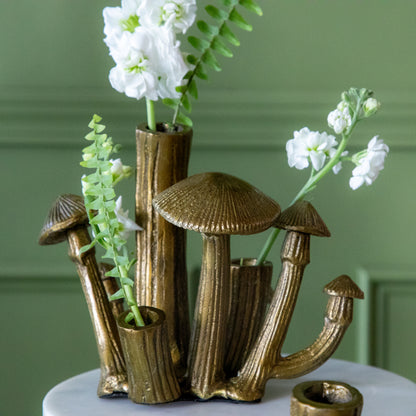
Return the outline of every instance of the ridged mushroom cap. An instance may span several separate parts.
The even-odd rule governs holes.
[[[252,234],[263,231],[271,226],[280,212],[280,207],[276,202],[248,183],[233,176],[222,173],[202,173],[187,178],[175,184],[158,195],[153,200],[153,204],[156,210],[168,221],[179,227],[209,234],[239,234],[243,235]]]
[[[273,225],[278,228],[290,231],[295,231],[307,234],[324,237],[328,237],[331,235],[326,225],[313,206],[310,202],[301,199],[281,213]]]
[[[47,245],[59,243],[65,240],[68,229],[75,227],[77,225],[83,224],[88,222],[88,218],[83,198],[79,196],[71,194],[65,194],[58,197],[51,208],[40,233],[39,242],[40,245]]]
[[[335,296],[353,298],[364,299],[364,293],[349,276],[345,275],[341,275],[329,283],[324,287],[324,292],[332,296]]]

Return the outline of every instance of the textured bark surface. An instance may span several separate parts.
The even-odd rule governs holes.
[[[151,132],[146,130],[143,124],[136,132],[137,159],[136,198],[136,221],[144,230],[137,232],[137,264],[135,282],[136,295],[139,305],[153,306],[164,311],[166,315],[170,347],[173,361],[179,376],[185,373],[190,332],[188,298],[187,291],[186,248],[186,231],[176,227],[161,217],[153,208],[152,201],[155,196],[175,183],[187,177],[187,173],[192,135],[192,130],[188,129],[175,133]]]
[[[181,393],[175,373],[170,352],[165,316],[163,311],[148,307],[139,307],[146,325],[140,328],[135,328],[124,321],[127,312],[122,314],[117,321],[124,353],[126,358],[129,387],[129,398],[136,403],[151,404],[165,403],[173,401],[180,397]]]
[[[93,248],[81,254],[80,251],[81,247],[90,243],[90,237],[85,227],[78,227],[68,231],[69,255],[76,265],[89,311],[97,344],[100,362],[101,372],[101,376],[97,391],[98,396],[101,397],[128,392],[126,368],[116,323],[101,278],[101,274],[95,258],[95,251]]]
[[[232,379],[230,385],[230,397],[237,400],[253,401],[258,400],[263,396],[266,382],[271,376],[271,372],[280,354],[280,350],[286,335],[296,302],[305,266],[309,263],[309,249],[310,235],[288,231],[284,242],[281,255],[282,263],[282,269],[277,287],[260,333],[245,363],[237,377]]]
[[[270,302],[272,293],[271,285],[272,273],[273,269],[272,264],[267,262],[262,265],[255,265],[257,259],[243,259],[243,263],[238,259],[232,261],[231,265],[230,288],[230,303],[227,330],[227,340],[225,368],[227,378],[235,376],[245,361],[259,333],[265,317],[267,306]]]
[[[218,390],[224,386],[225,376],[224,369],[225,351],[227,332],[227,318],[229,305],[230,275],[230,237],[226,235],[216,236],[203,234],[203,254],[201,274],[194,318],[189,363],[189,382],[191,392],[201,399],[208,399],[214,396]]]

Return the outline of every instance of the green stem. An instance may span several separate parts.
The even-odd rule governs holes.
[[[313,168],[309,179],[292,201],[289,206],[304,198],[306,194],[312,191],[320,180],[338,163],[347,145],[353,130],[359,120],[358,117],[363,101],[363,97],[361,96],[357,103],[356,109],[354,113],[350,127],[342,136],[341,142],[335,154],[321,170],[314,174]],[[276,239],[280,232],[279,228],[273,229],[261,251],[256,261],[256,265],[261,265],[266,259]]]
[[[146,104],[147,120],[148,128],[153,131],[156,131],[155,110],[154,105],[154,101],[150,100],[151,99],[146,98]]]
[[[132,313],[133,313],[135,324],[137,327],[141,327],[145,326],[142,316],[140,312],[131,286],[124,284],[122,287],[125,294],[125,297],[128,305]],[[119,268],[120,274],[120,276],[124,277],[128,277],[125,268],[120,266]]]

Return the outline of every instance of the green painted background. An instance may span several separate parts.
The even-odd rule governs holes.
[[[296,0],[263,0],[264,17],[247,16],[254,25],[253,34],[239,32],[242,45],[232,60],[221,59],[223,73],[211,74],[209,83],[200,83],[200,101],[194,105],[194,141],[190,172],[222,171],[237,175],[259,187],[285,207],[305,180],[307,173],[288,168],[284,147],[292,132],[306,125],[315,130],[326,130],[326,114],[336,106],[341,91],[353,85],[373,88],[384,106],[378,115],[359,127],[353,141],[353,152],[361,149],[377,133],[391,146],[385,169],[372,187],[353,192],[348,188],[349,166],[336,176],[327,177],[313,196],[313,202],[333,234],[330,239],[312,239],[312,263],[308,267],[285,347],[287,353],[307,346],[320,331],[326,299],[321,287],[340,274],[349,273],[366,291],[367,299],[360,304],[353,324],[337,353],[337,357],[378,365],[416,380],[416,362],[414,358],[416,305],[415,239],[416,117],[416,53],[416,5],[414,0]],[[57,382],[98,365],[91,325],[74,267],[66,256],[67,246],[39,247],[36,240],[51,202],[62,192],[80,193],[80,152],[91,114],[101,113],[113,138],[124,145],[122,156],[125,162],[134,163],[134,127],[144,119],[144,103],[127,99],[111,89],[106,77],[112,64],[102,40],[101,8],[118,2],[67,0],[0,2],[0,170],[2,197],[0,268],[0,415],[41,415],[41,399]],[[267,234],[231,240],[233,256],[256,256]],[[199,235],[189,233],[189,265],[192,289],[196,287],[195,275],[199,265],[201,245]],[[134,185],[132,180],[120,187],[132,212]],[[270,258],[279,270],[279,248],[277,244]],[[160,120],[169,116],[165,110],[159,110]],[[200,7],[209,3],[199,0]]]

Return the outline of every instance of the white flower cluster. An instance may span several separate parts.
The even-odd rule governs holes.
[[[352,172],[352,176],[349,182],[350,187],[354,190],[360,187],[365,183],[367,186],[372,184],[378,176],[380,171],[384,168],[384,162],[388,152],[389,152],[389,148],[382,140],[375,136],[370,141],[367,148],[358,159],[357,166]]]
[[[108,47],[116,65],[110,72],[109,79],[111,84],[117,91],[125,93],[129,97],[140,99],[144,97],[154,101],[160,98],[178,98],[179,94],[175,89],[183,84],[183,78],[191,68],[185,60],[180,48],[180,43],[176,38],[176,33],[184,33],[194,23],[196,12],[196,0],[122,0],[121,7],[106,7],[103,12],[105,25],[104,32],[106,36],[104,40]]]
[[[114,212],[119,223],[119,228],[118,233],[121,239],[127,240],[131,232],[141,230],[143,230],[143,228],[139,226],[132,220],[128,216],[130,211],[122,209],[122,198],[120,195],[116,201],[116,206]]]
[[[351,125],[352,121],[350,113],[348,104],[342,101],[337,105],[337,107],[334,111],[330,112],[327,119],[329,127],[330,127],[334,130],[336,134],[340,134],[346,131]]]
[[[294,167],[298,169],[304,169],[308,167],[310,161],[314,170],[319,171],[324,165],[326,159],[334,154],[337,143],[335,137],[324,132],[323,133],[310,131],[306,126],[299,131],[294,131],[294,138],[288,141],[286,145],[286,149],[288,157],[288,163],[290,167]]]

